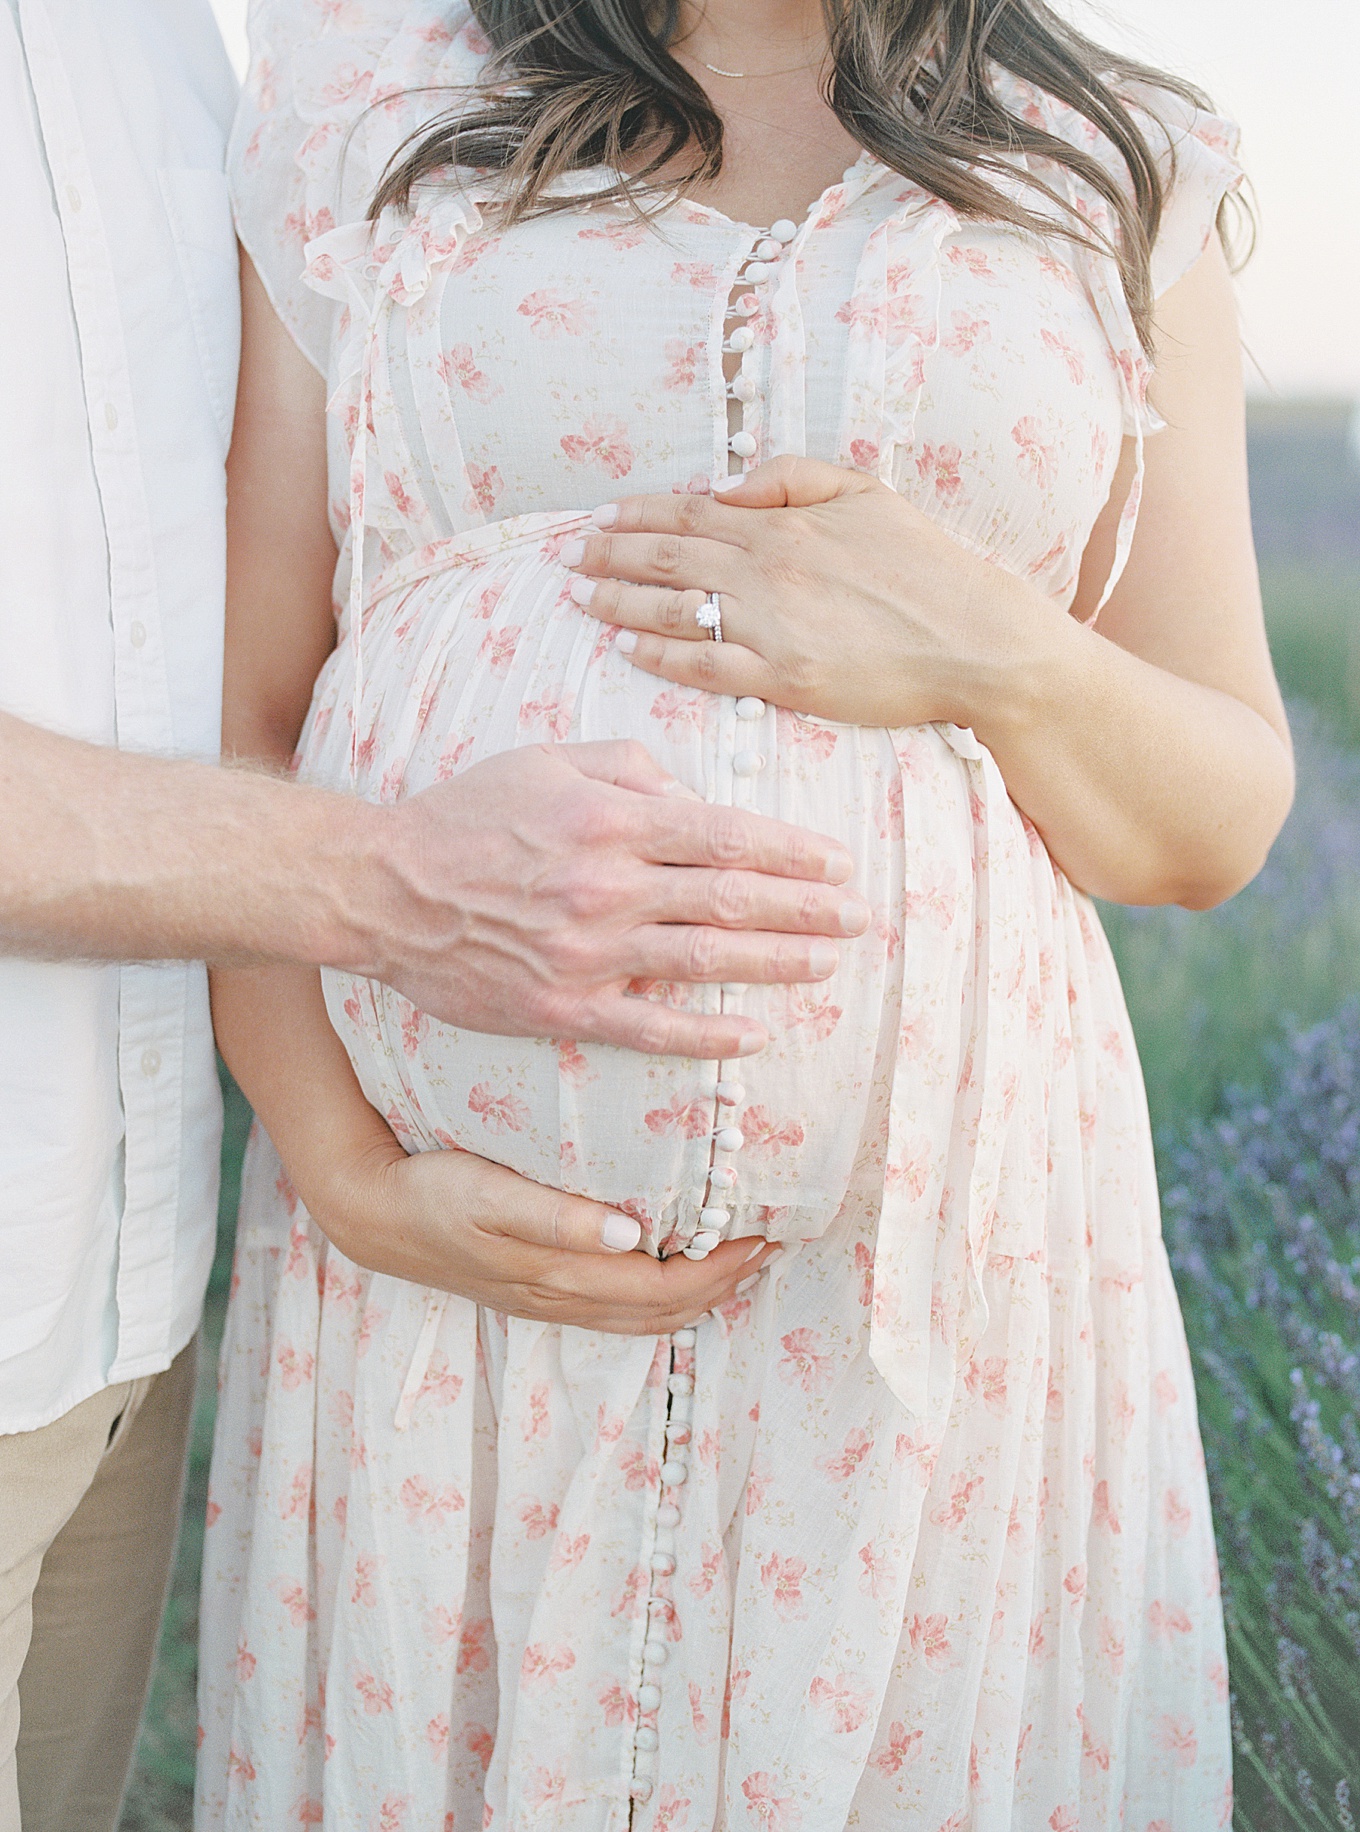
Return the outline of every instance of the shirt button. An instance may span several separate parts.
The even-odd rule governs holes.
[[[69,207],[73,213],[78,213],[82,206],[82,200],[80,192],[74,184],[69,184],[64,188]]]
[[[735,775],[742,778],[753,777],[764,769],[766,760],[763,755],[754,751],[744,750],[737,753],[733,758],[732,767]]]
[[[677,1348],[686,1349],[691,1349],[695,1346],[697,1339],[696,1331],[691,1327],[686,1327],[674,1332],[673,1341]]]
[[[636,1731],[634,1739],[636,1747],[641,1750],[648,1751],[657,1749],[659,1745],[659,1737],[657,1731],[653,1728],[644,1726]]]
[[[754,333],[750,327],[743,325],[733,330],[727,342],[727,348],[734,352],[743,352],[750,349],[754,342]]]
[[[133,648],[139,650],[145,645],[147,638],[147,631],[145,626],[140,620],[136,620],[129,626],[129,640]]]
[[[637,1700],[640,1710],[645,1713],[655,1712],[659,1708],[661,1701],[661,1693],[659,1688],[653,1684],[646,1683],[639,1687],[637,1694]]]
[[[159,1073],[162,1059],[159,1051],[154,1048],[149,1047],[143,1050],[140,1064],[143,1075],[148,1078],[153,1078]]]
[[[653,1782],[647,1778],[633,1781],[630,1790],[630,1797],[643,1805],[649,1800],[653,1791]]]
[[[714,1135],[714,1142],[717,1150],[727,1153],[735,1153],[741,1150],[745,1142],[743,1133],[740,1128],[733,1126],[718,1128]]]
[[[731,1190],[735,1188],[738,1180],[737,1173],[734,1167],[728,1166],[715,1166],[710,1174],[710,1182],[713,1190]]]
[[[766,703],[760,698],[753,696],[743,696],[737,699],[735,709],[737,717],[744,720],[754,721],[763,717],[766,711]]]
[[[726,1228],[730,1221],[730,1211],[723,1207],[713,1206],[704,1208],[700,1215],[700,1225],[705,1230],[716,1230],[720,1231]]]
[[[757,449],[757,443],[755,437],[750,433],[743,430],[734,434],[729,441],[729,448],[737,457],[746,458],[754,456]]]
[[[771,236],[764,239],[758,243],[755,251],[762,261],[769,262],[777,259],[782,250],[782,244],[780,240]]]
[[[644,1666],[651,1668],[658,1668],[665,1665],[669,1657],[669,1650],[664,1641],[649,1639],[644,1644],[642,1655]]]
[[[651,1559],[651,1569],[657,1576],[667,1577],[673,1575],[676,1568],[676,1561],[673,1555],[658,1552],[654,1552]]]
[[[706,1257],[719,1242],[721,1238],[721,1232],[711,1227],[697,1231],[690,1244],[693,1249],[701,1256]]]
[[[770,234],[779,244],[785,244],[794,239],[797,233],[797,225],[790,219],[778,219],[771,227]]]
[[[680,1524],[680,1510],[672,1504],[667,1503],[658,1508],[657,1520],[660,1527],[673,1530]]]
[[[685,1462],[675,1459],[667,1459],[661,1466],[660,1476],[663,1483],[668,1486],[680,1486],[688,1480],[688,1468]]]
[[[755,400],[757,391],[755,384],[748,376],[738,376],[732,383],[729,389],[729,393],[732,398],[743,403],[749,403]]]
[[[667,1382],[668,1390],[672,1395],[686,1397],[692,1395],[694,1388],[694,1382],[692,1376],[681,1374],[670,1375]],[[678,1524],[678,1520],[662,1523],[671,1526]]]
[[[777,265],[771,262],[757,260],[748,264],[743,278],[756,284],[760,284],[770,279],[777,271]]]
[[[107,428],[111,431],[116,430],[119,420],[117,409],[112,402],[105,402],[104,416]]]

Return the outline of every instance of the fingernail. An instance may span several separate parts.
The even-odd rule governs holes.
[[[859,935],[866,930],[871,919],[870,907],[861,899],[851,898],[844,901],[840,907],[839,915],[842,932],[848,935]]]
[[[829,942],[818,941],[813,943],[809,951],[809,970],[812,977],[818,980],[829,978],[834,974],[839,964],[839,951]]]
[[[569,593],[574,602],[582,606],[588,606],[592,601],[597,591],[598,581],[579,575],[570,582]]]
[[[624,655],[630,655],[635,652],[638,641],[638,633],[628,629],[620,629],[615,639],[616,646]]]
[[[760,1274],[756,1273],[749,1276],[738,1283],[734,1289],[734,1295],[738,1296],[742,1295],[759,1283]]]
[[[671,778],[664,786],[663,792],[668,795],[678,796],[697,801],[702,802],[704,798],[690,787],[677,779]]]
[[[592,511],[591,520],[596,527],[603,529],[611,528],[617,521],[619,512],[618,505],[614,503],[607,503],[597,507]]]
[[[825,877],[828,882],[838,884],[846,882],[853,874],[854,864],[850,855],[837,847],[828,856],[825,868]]]
[[[743,1031],[734,1050],[734,1055],[738,1057],[746,1057],[763,1049],[768,1041],[765,1031],[759,1027],[753,1027]]]
[[[559,557],[563,566],[572,567],[580,564],[583,559],[585,550],[585,543],[583,539],[577,538],[572,538],[563,542],[559,551]]]
[[[606,1216],[601,1229],[601,1245],[611,1252],[626,1252],[637,1248],[643,1230],[636,1220],[620,1213],[611,1212]]]
[[[762,1254],[770,1244],[764,1236],[756,1239],[750,1251],[746,1256],[744,1263],[748,1263]]]
[[[711,486],[713,493],[719,494],[739,488],[747,481],[744,473],[737,475],[729,475],[714,481]]]

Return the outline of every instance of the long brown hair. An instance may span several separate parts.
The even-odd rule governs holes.
[[[1122,91],[1142,84],[1202,107],[1205,99],[1183,82],[1098,47],[1040,0],[823,0],[831,41],[826,101],[849,134],[875,158],[968,217],[996,219],[1035,234],[1100,244],[1114,257],[1139,337],[1148,345],[1152,310],[1150,254],[1164,207],[1166,181],[1155,151]],[[373,215],[390,203],[407,206],[414,187],[451,165],[503,172],[509,222],[570,202],[547,194],[552,181],[573,170],[601,165],[628,175],[598,195],[644,206],[646,193],[664,174],[667,190],[716,177],[723,159],[723,123],[700,85],[669,52],[680,25],[679,0],[470,0],[492,52],[479,88],[401,147],[375,191]],[[996,70],[1009,72],[1078,112],[1114,146],[1128,170],[1127,188],[1095,156],[1008,109],[995,91]],[[1076,214],[1062,188],[1020,162],[1028,158],[1071,173],[1103,197],[1115,228],[1107,240]],[[1013,192],[1017,174],[1035,197],[1031,206]],[[1013,183],[1008,191],[991,180],[1004,173]]]

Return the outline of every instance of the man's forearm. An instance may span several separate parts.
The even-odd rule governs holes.
[[[383,812],[351,798],[305,788],[261,772],[140,756],[61,737],[0,713],[0,952],[43,958],[289,960],[364,968],[375,958],[362,912],[380,901]]]

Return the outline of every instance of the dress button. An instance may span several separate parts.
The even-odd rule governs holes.
[[[644,1804],[650,1799],[653,1791],[653,1784],[651,1780],[641,1779],[633,1781],[630,1790],[630,1798]]]
[[[755,696],[743,696],[737,699],[735,710],[739,719],[754,721],[762,718],[766,711],[766,703],[761,699]]]
[[[698,1257],[706,1257],[721,1240],[721,1233],[709,1228],[696,1233],[686,1250]]]
[[[724,1208],[712,1206],[702,1209],[700,1215],[700,1225],[702,1229],[720,1231],[726,1228],[730,1220],[730,1212]]]
[[[732,382],[728,392],[733,399],[745,403],[750,403],[756,398],[757,390],[755,384],[748,376],[738,376]]]
[[[760,259],[767,262],[777,260],[782,251],[782,241],[772,235],[758,242],[755,252]]]
[[[737,457],[746,458],[754,456],[757,449],[757,442],[754,436],[749,432],[742,430],[734,434],[729,440],[729,448]]]
[[[667,1425],[666,1438],[667,1455],[677,1446],[684,1448],[689,1445],[692,1437],[692,1432],[689,1424],[672,1422]]]
[[[692,1376],[685,1374],[672,1374],[668,1379],[667,1386],[670,1393],[676,1396],[687,1397],[692,1395],[694,1390],[694,1382]]]
[[[639,1750],[650,1751],[657,1749],[659,1745],[659,1736],[655,1729],[643,1726],[637,1730],[634,1737],[635,1745]]]
[[[750,349],[754,343],[754,331],[748,326],[740,326],[733,330],[727,341],[727,349],[732,352],[743,352]]]
[[[744,278],[757,284],[761,284],[771,278],[777,271],[777,264],[770,262],[757,260],[749,263],[745,269]]]
[[[715,1190],[730,1190],[735,1188],[738,1178],[735,1168],[730,1166],[715,1166],[710,1175],[711,1186]]]
[[[657,1639],[649,1639],[644,1643],[642,1654],[644,1665],[650,1668],[659,1668],[665,1665],[669,1658],[669,1649],[664,1641]]]
[[[664,1503],[658,1510],[657,1519],[659,1527],[665,1530],[674,1530],[680,1523],[680,1511],[673,1503]]]
[[[651,1570],[659,1576],[667,1577],[673,1574],[676,1568],[676,1561],[673,1555],[659,1553],[653,1553],[651,1560]]]
[[[148,1078],[153,1078],[159,1073],[162,1059],[159,1051],[154,1048],[147,1047],[143,1052],[141,1058],[141,1069],[144,1076]]]
[[[636,1697],[640,1712],[649,1713],[657,1711],[661,1703],[661,1691],[655,1684],[645,1683],[639,1687]]]
[[[714,1135],[714,1143],[717,1150],[727,1153],[735,1153],[741,1150],[745,1142],[744,1135],[740,1128],[733,1126],[725,1126],[717,1130]]]
[[[744,750],[735,754],[732,761],[732,767],[735,775],[742,778],[753,777],[765,768],[766,758],[756,751]]]
[[[140,650],[145,644],[147,640],[147,631],[145,625],[139,620],[135,620],[129,627],[129,642],[134,649]]]
[[[793,240],[797,234],[797,224],[790,219],[785,218],[777,220],[771,227],[770,232],[771,236],[781,244],[785,244]]]
[[[692,1328],[683,1328],[673,1333],[673,1340],[675,1347],[683,1349],[691,1349],[695,1346],[697,1339],[697,1332]]]

